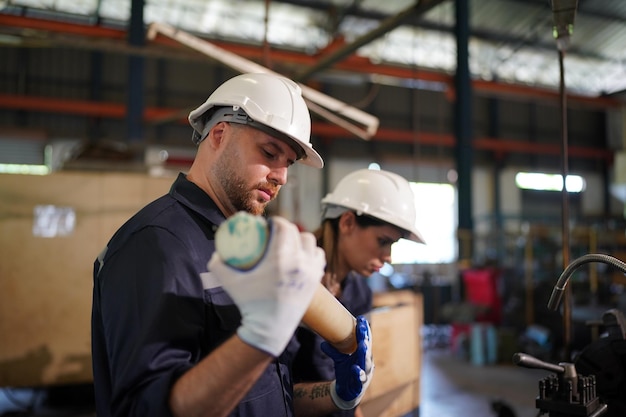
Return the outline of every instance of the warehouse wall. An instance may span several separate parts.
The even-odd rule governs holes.
[[[415,181],[434,182],[447,181],[447,173],[456,167],[453,143],[443,140],[454,136],[454,102],[445,91],[411,89],[401,85],[365,83],[362,77],[329,73],[313,81],[312,85],[329,95],[362,108],[380,118],[381,131],[408,132],[408,139],[387,139],[378,135],[367,142],[348,134],[330,137],[314,135],[312,142],[326,160],[326,169],[321,172],[295,166],[276,210],[312,229],[319,223],[319,201],[345,173],[374,161]],[[562,161],[559,152],[544,152],[538,146],[550,145],[560,150],[561,113],[558,102],[520,97],[502,97],[475,95],[473,99],[473,137],[478,138],[496,138],[501,142],[525,146],[499,152],[477,149],[469,157],[473,162],[472,199],[473,216],[478,219],[493,215],[496,206],[494,200],[498,194],[503,214],[520,215],[521,205],[519,193],[514,185],[513,174],[518,170],[559,172]],[[0,62],[0,93],[34,97],[54,98],[62,101],[83,100],[121,105],[127,105],[128,54],[61,47],[3,47]],[[159,123],[144,124],[144,142],[131,144],[130,155],[140,159],[143,146],[160,145],[193,149],[190,139],[191,130],[185,121],[185,114],[203,101],[220,82],[234,75],[233,71],[208,59],[161,55],[145,57],[144,106],[180,110],[179,117]],[[0,139],[16,137],[5,132],[38,132],[39,141],[75,140],[96,148],[108,140],[127,146],[127,124],[122,113],[119,117],[88,117],[63,113],[53,108],[44,112],[5,107],[0,113]],[[581,200],[585,215],[621,215],[622,203],[608,197],[609,207],[604,207],[606,191],[605,176],[610,180],[611,162],[603,158],[570,157],[569,172],[584,175],[590,183]],[[600,108],[573,105],[567,110],[569,146],[620,149],[623,144],[613,140],[607,145],[607,112]],[[107,165],[88,160],[78,166],[106,169]],[[440,142],[423,142],[424,135],[442,135]],[[315,123],[329,123],[312,114]],[[119,161],[114,161],[110,169],[120,169]],[[611,137],[618,136],[612,123]]]
[[[92,100],[97,102],[127,104],[128,55],[118,53],[62,48],[22,48],[2,47],[0,63],[0,93],[73,100]],[[343,138],[314,138],[318,145],[322,139],[328,148],[327,155],[344,152],[346,141],[351,152],[373,152],[424,155],[443,153],[450,155],[450,146],[440,145],[420,146],[419,132],[453,134],[453,103],[444,91],[415,90],[407,87],[365,83],[361,76],[344,75],[340,78],[327,75],[313,82],[316,88],[347,103],[362,107],[380,118],[382,128],[416,131],[415,143],[386,143],[375,140],[369,143],[357,142],[347,131]],[[560,111],[557,99],[540,101],[517,97],[499,98],[476,95],[472,106],[474,136],[528,141],[532,144],[560,143]],[[221,81],[235,74],[232,70],[207,59],[145,58],[144,104],[147,108],[156,107],[184,110],[200,105]],[[52,110],[46,113],[4,108],[0,114],[0,127],[43,128],[51,138],[60,137],[93,140],[105,138],[125,141],[126,125],[123,117],[106,119],[68,115]],[[570,145],[606,146],[606,114],[603,109],[574,106],[568,110]],[[154,123],[145,125],[145,142],[189,144],[189,131],[182,118],[164,123]],[[539,164],[554,163],[555,159],[535,154],[519,153],[503,157],[505,164],[509,159]],[[585,161],[573,161],[575,165]]]

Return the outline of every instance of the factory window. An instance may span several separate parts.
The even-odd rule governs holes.
[[[528,221],[545,223],[560,224],[563,217],[563,194],[559,192],[536,190],[523,190],[521,192],[521,214]],[[569,214],[574,219],[582,217],[582,197],[580,193],[568,193],[567,198]]]
[[[527,190],[546,191],[562,191],[563,187],[563,182],[562,175],[558,174],[535,173],[525,172],[518,172],[515,177],[515,181],[518,188]],[[583,177],[576,175],[566,175],[566,190],[570,193],[579,193],[585,190],[585,181]]]
[[[34,175],[46,175],[50,173],[49,167],[45,165],[16,164],[8,164],[0,163],[0,174],[11,174]]]
[[[416,226],[428,244],[425,245],[402,239],[392,246],[392,263],[399,264],[428,263],[426,264],[448,263],[455,262],[457,255],[457,241],[455,236],[457,225],[457,216],[456,189],[450,184],[426,183],[411,183],[412,188],[416,202],[417,213]]]

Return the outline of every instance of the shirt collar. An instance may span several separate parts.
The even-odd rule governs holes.
[[[179,173],[177,178],[170,188],[169,194],[176,200],[213,224],[219,226],[225,219],[225,217],[216,204],[204,191],[191,181],[189,181],[184,173]]]

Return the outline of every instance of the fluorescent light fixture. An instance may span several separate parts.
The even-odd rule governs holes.
[[[0,164],[0,174],[11,174],[34,175],[46,175],[50,173],[49,167],[45,165],[16,164]]]
[[[311,111],[347,130],[365,140],[369,140],[376,134],[379,124],[378,118],[355,107],[334,98],[303,84],[299,84],[302,91],[302,95]],[[270,73],[276,73],[265,67],[253,61],[244,58],[193,35],[178,29],[168,24],[155,22],[148,25],[147,38],[152,41],[159,33],[172,39],[220,62],[231,68],[241,72]]]
[[[515,180],[517,187],[521,189],[547,191],[562,191],[563,187],[563,182],[562,175],[558,174],[520,172],[516,174]],[[584,191],[586,184],[584,178],[577,175],[567,175],[565,183],[566,183],[566,190],[571,193],[578,193]]]

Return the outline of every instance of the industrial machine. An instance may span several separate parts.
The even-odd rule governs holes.
[[[553,373],[539,381],[536,405],[540,415],[547,415],[551,417],[573,417],[577,416],[594,417],[626,417],[626,320],[622,312],[616,309],[610,309],[603,314],[600,325],[603,331],[602,336],[590,343],[574,358],[573,362],[563,362],[556,364],[546,362],[524,353],[516,353],[513,357],[513,362],[518,366],[546,370]],[[558,308],[564,291],[571,275],[579,266],[592,262],[600,262],[608,264],[626,273],[626,264],[616,258],[602,254],[587,254],[573,261],[562,273],[553,290],[548,307],[554,310]]]

